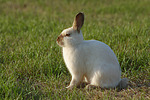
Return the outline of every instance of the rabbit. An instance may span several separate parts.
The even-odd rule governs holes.
[[[72,77],[72,79],[69,86],[68,86],[65,88],[71,89],[80,85],[84,80],[88,83],[89,83],[86,87],[86,88],[90,88],[90,86],[97,86],[103,88],[114,88],[118,86],[120,86],[120,88],[126,88],[128,83],[128,79],[126,78],[121,79],[121,71],[119,63],[116,56],[110,47],[104,43],[96,40],[84,40],[83,37],[81,30],[82,25],[83,27],[84,21],[84,13],[79,12],[76,16],[73,23],[73,26],[69,28],[63,30],[57,39],[57,44],[61,47],[62,47],[63,54],[63,58],[66,65]]]

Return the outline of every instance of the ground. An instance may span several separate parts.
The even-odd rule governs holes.
[[[65,0],[64,1],[56,0],[0,0],[0,74],[0,98],[3,99],[47,99],[95,99],[95,100],[100,99],[136,99],[145,99],[150,100],[150,5],[150,0],[99,0],[101,1],[93,0],[71,0],[73,1]],[[71,79],[71,76],[65,66],[62,56],[62,50],[56,43],[57,36],[60,34],[63,29],[71,26],[73,21],[74,17],[78,12],[84,12],[85,16],[85,22],[82,28],[84,39],[88,40],[93,39],[101,41],[109,45],[115,53],[119,61],[121,67],[122,73],[122,77],[126,77],[130,79],[131,85],[126,89],[119,91],[115,89],[97,89],[87,90],[84,88],[75,88],[71,90],[68,90],[64,87],[68,86]]]

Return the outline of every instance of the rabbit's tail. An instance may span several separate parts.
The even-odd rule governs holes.
[[[122,89],[126,89],[128,87],[129,83],[129,79],[128,78],[125,78],[121,79],[121,80],[117,86],[117,88]]]

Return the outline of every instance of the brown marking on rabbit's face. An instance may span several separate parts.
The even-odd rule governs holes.
[[[63,46],[64,44],[63,40],[64,36],[62,34],[58,36],[57,41],[58,44]]]
[[[68,41],[71,36],[71,34],[72,34],[74,30],[72,28],[68,28],[68,29],[63,30],[59,36],[58,36],[57,40],[57,44],[62,47],[63,47],[71,41]]]
[[[83,42],[83,37],[81,32],[81,30],[79,34],[77,30],[76,31],[73,27],[69,27],[71,28],[68,28],[62,31],[60,35],[58,36],[57,40],[57,44],[61,47],[67,47],[79,44],[82,40]]]

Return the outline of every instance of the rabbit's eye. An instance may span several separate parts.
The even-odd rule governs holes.
[[[69,37],[70,35],[71,34],[66,34],[65,36]]]

